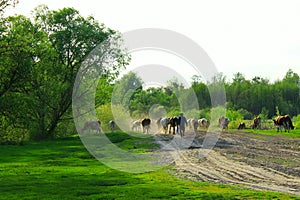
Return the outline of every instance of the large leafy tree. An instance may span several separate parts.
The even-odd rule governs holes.
[[[56,11],[51,11],[45,6],[39,6],[34,13],[34,23],[22,16],[15,17],[11,17],[1,23],[1,49],[3,54],[0,69],[3,75],[0,80],[2,84],[0,88],[0,103],[4,102],[4,94],[19,94],[18,98],[22,97],[24,109],[18,109],[14,112],[23,115],[24,121],[30,126],[26,127],[30,130],[31,136],[35,139],[40,139],[53,137],[57,127],[64,125],[63,121],[71,118],[70,111],[72,100],[72,91],[77,73],[90,52],[100,44],[105,43],[102,47],[102,51],[98,53],[102,63],[106,62],[110,63],[106,65],[101,65],[101,75],[104,80],[105,85],[116,77],[120,68],[128,63],[129,57],[125,51],[120,47],[120,34],[100,24],[92,17],[85,18],[80,15],[78,11],[72,8],[66,8]],[[6,109],[10,111],[14,109]],[[9,116],[12,118],[16,116]]]

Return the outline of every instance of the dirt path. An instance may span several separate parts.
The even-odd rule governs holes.
[[[177,158],[175,162],[176,171],[176,175],[190,179],[194,181],[201,181],[226,184],[240,184],[255,189],[276,191],[300,195],[300,140],[281,137],[273,137],[241,132],[237,132],[222,133],[216,146],[209,153],[205,158],[200,158],[198,154],[206,149],[191,145],[190,149],[184,149],[172,152]],[[205,133],[203,132],[193,141],[197,144],[201,144],[205,137]]]

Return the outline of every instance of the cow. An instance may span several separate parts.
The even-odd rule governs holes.
[[[151,121],[149,118],[144,118],[141,123],[143,128],[143,133],[149,133]]]
[[[109,126],[112,132],[114,132],[115,128],[116,128],[116,124],[114,120],[110,120],[109,122]]]
[[[193,120],[195,119],[191,118],[187,120],[189,129],[190,129],[194,126],[192,124],[192,120]]]
[[[159,129],[161,128],[161,122],[162,118],[160,118],[162,117],[158,118],[156,122],[158,130]]]
[[[179,122],[178,124],[178,119],[175,115],[174,117],[170,118],[169,125],[170,123],[169,134],[171,134],[171,130],[173,129],[173,135],[175,135],[175,130],[176,128],[178,133],[178,128]]]
[[[198,123],[200,127],[203,127],[207,129],[209,127],[210,123],[206,118],[202,118],[198,120]]]
[[[168,130],[168,127],[170,123],[170,118],[163,118],[160,120],[160,124],[164,130],[165,135],[166,134]]]
[[[226,129],[228,129],[228,125],[230,121],[229,119],[223,116],[221,116],[218,121],[218,125],[222,130],[222,131]]]
[[[87,130],[96,130],[96,131],[95,135],[97,133],[101,133],[102,131],[101,127],[101,123],[100,120],[93,120],[91,121],[86,121],[84,124],[83,129],[82,127],[81,132],[83,132]]]
[[[196,134],[199,123],[197,119],[192,118],[192,119],[187,120],[188,125],[190,129],[193,129]]]
[[[261,129],[261,117],[260,116],[256,116],[253,120],[252,129]]]
[[[246,129],[246,126],[244,122],[240,122],[238,126],[238,128],[239,130],[244,129]]]
[[[132,129],[131,127],[132,131],[141,131],[141,121],[139,120],[135,120],[137,121],[133,121],[132,124]]]
[[[277,131],[278,133],[280,129],[280,132],[282,132],[282,128],[284,128],[286,133],[286,131],[290,132],[289,131],[294,129],[294,127],[292,123],[292,121],[289,115],[284,115],[286,116],[278,116],[277,118],[273,119],[274,125],[278,126],[277,127]]]

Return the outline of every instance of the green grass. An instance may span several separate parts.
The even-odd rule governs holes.
[[[274,136],[278,136],[289,137],[295,139],[299,139],[300,137],[300,129],[298,129],[290,130],[289,134],[288,132],[284,132],[284,130],[281,132],[277,132],[277,129],[273,128],[275,129],[264,130],[250,129],[245,130],[248,132],[264,135]]]
[[[123,172],[112,169],[106,166],[98,161],[88,153],[78,136],[68,138],[50,141],[36,142],[27,142],[21,146],[0,146],[0,199],[297,199],[297,197],[291,195],[273,192],[265,192],[250,190],[237,186],[230,186],[196,182],[192,182],[185,180],[180,180],[168,173],[171,167],[167,167],[152,172],[136,174]],[[124,150],[140,153],[145,153],[156,147],[151,138],[138,138],[127,135],[121,132],[117,132],[107,134],[108,137]]]

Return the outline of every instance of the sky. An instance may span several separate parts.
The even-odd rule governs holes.
[[[236,72],[241,72],[248,80],[258,75],[273,81],[283,78],[289,68],[300,75],[300,1],[296,0],[243,0],[212,0],[208,1],[194,0],[153,0],[149,1],[137,0],[69,0],[21,0],[15,8],[6,9],[6,15],[17,13],[30,17],[30,11],[38,5],[45,4],[53,11],[64,7],[72,7],[80,11],[83,16],[92,15],[100,22],[113,29],[123,32],[144,28],[157,28],[171,30],[186,36],[202,47],[207,54],[212,60],[218,71],[223,73],[230,81]],[[134,69],[143,65],[163,65],[173,68],[178,68],[184,79],[188,79],[195,73],[187,62],[181,60],[174,55],[168,55],[164,52],[149,51],[147,52],[139,52],[134,55],[128,70]]]

